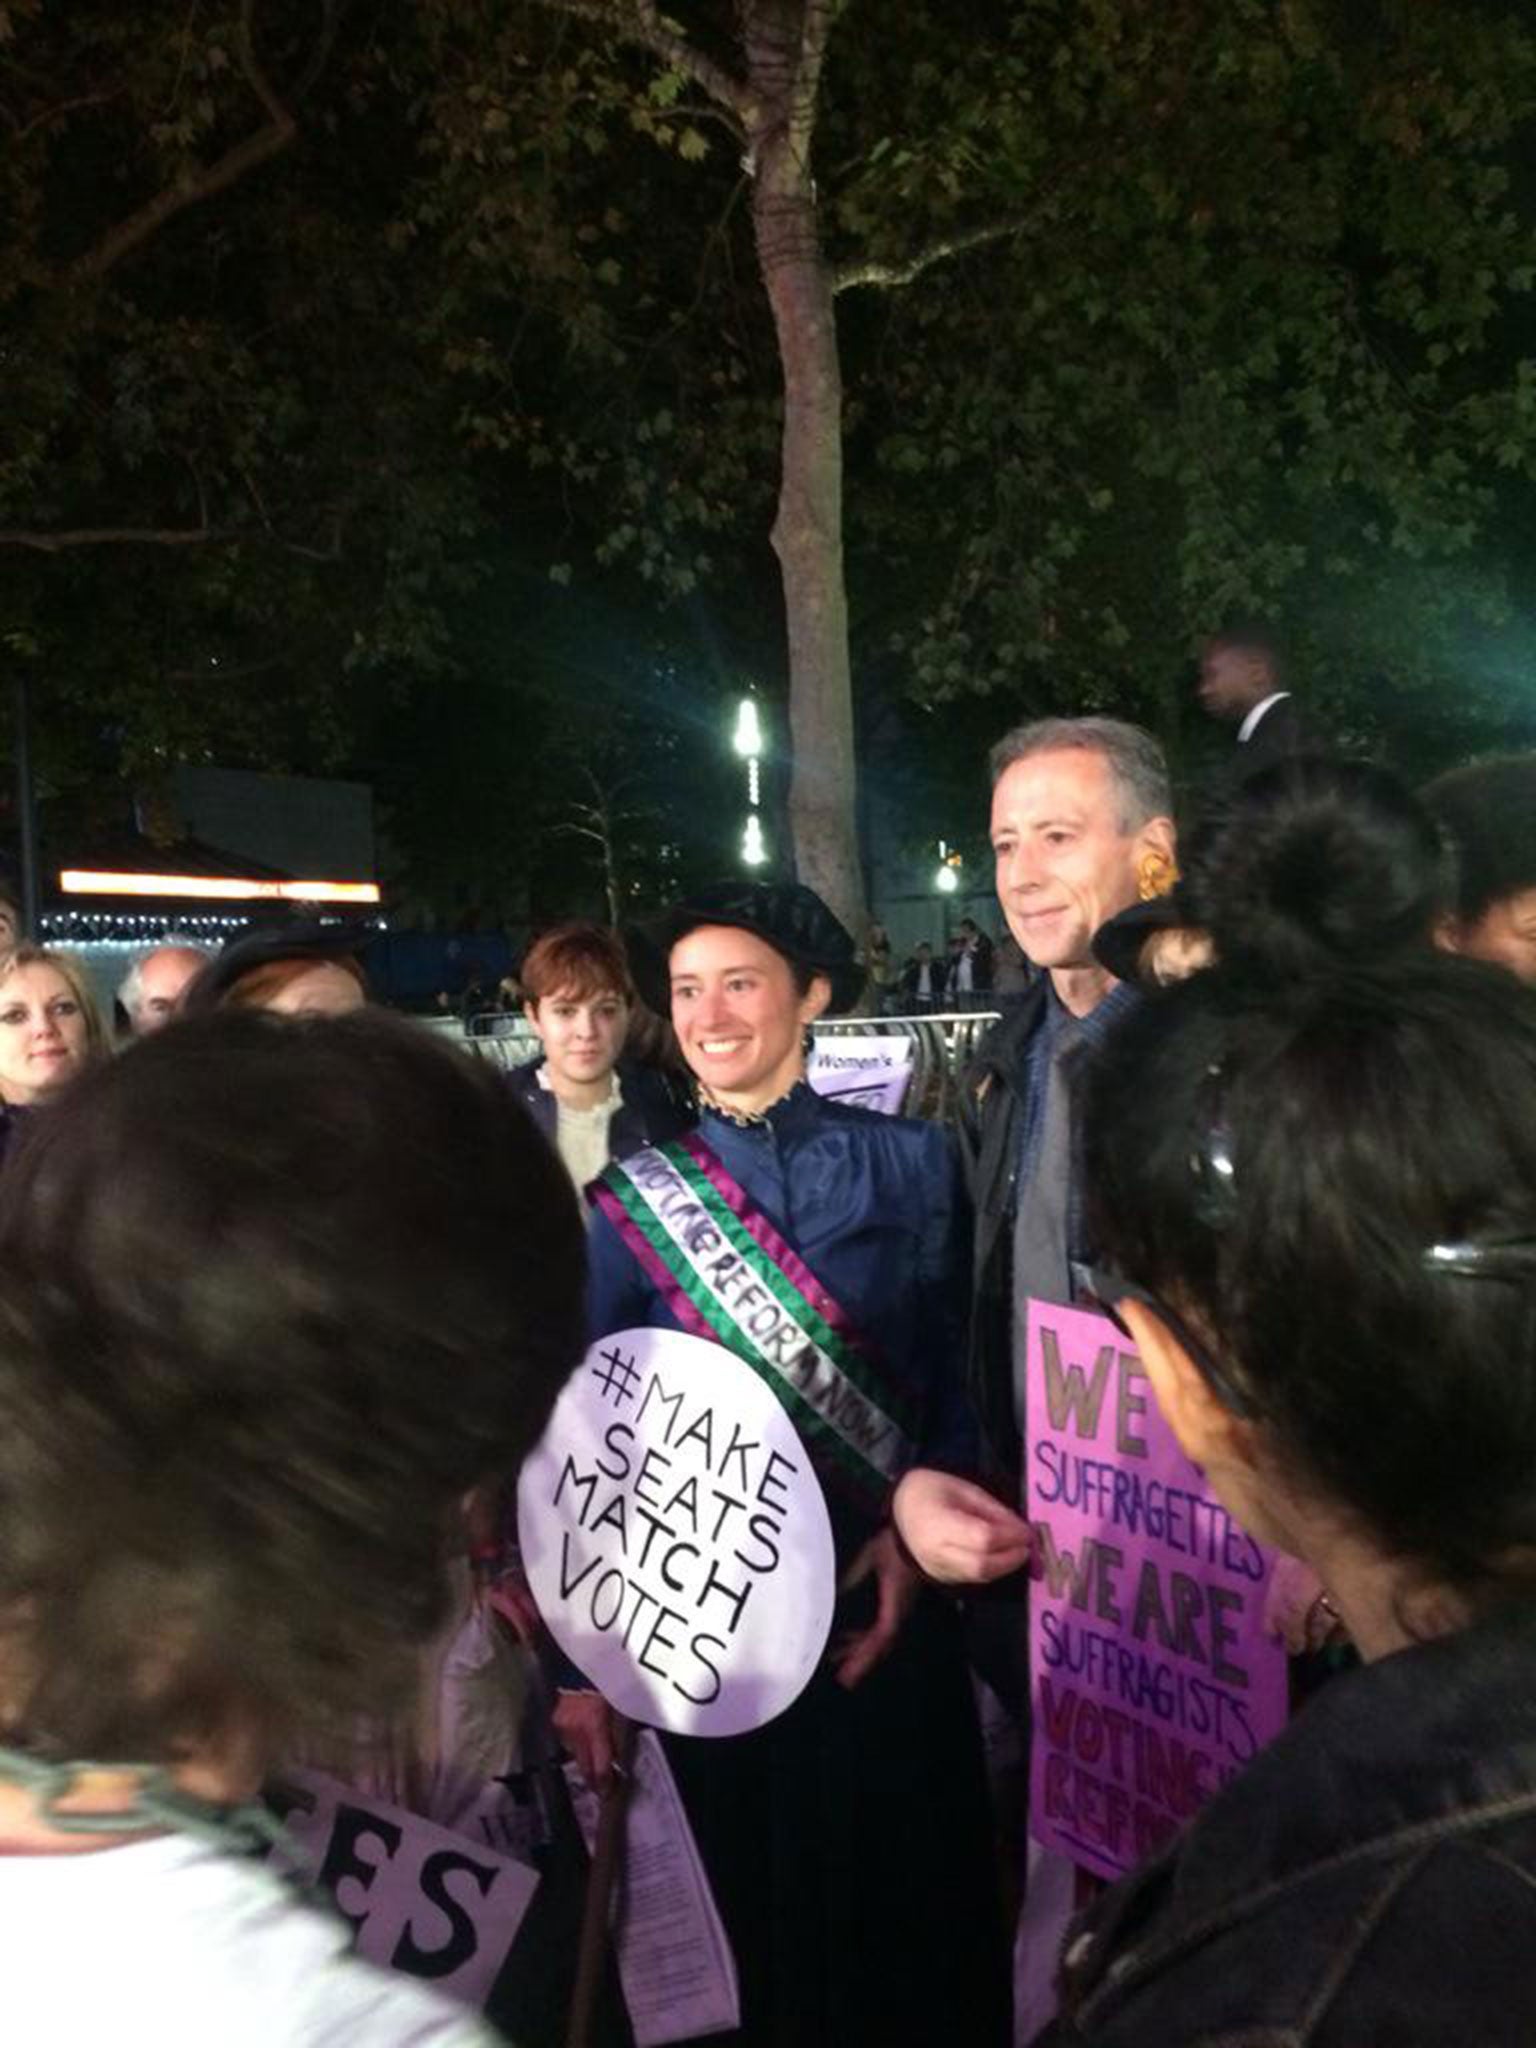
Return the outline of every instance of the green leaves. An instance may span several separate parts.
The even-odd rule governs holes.
[[[275,745],[291,743],[307,696],[341,731],[376,688],[421,689],[495,657],[465,639],[464,596],[502,573],[549,601],[617,594],[626,616],[718,619],[779,658],[768,538],[781,453],[780,367],[759,273],[742,147],[690,77],[545,4],[445,0],[345,37],[302,108],[303,145],[165,228],[96,290],[60,289],[66,266],[163,185],[263,122],[239,57],[235,0],[193,12],[12,0],[0,13],[0,97],[15,120],[0,167],[7,416],[0,525],[216,530],[218,546],[28,558],[5,621],[106,709],[132,755],[260,740],[260,706],[209,685],[204,655],[257,663]],[[1229,607],[1277,612],[1349,703],[1350,675],[1453,676],[1469,631],[1535,583],[1536,365],[1532,326],[1536,41],[1513,13],[1452,0],[1343,9],[1322,0],[977,0],[959,33],[952,0],[908,0],[843,22],[830,41],[812,152],[820,230],[832,259],[900,263],[994,222],[1009,235],[934,264],[902,291],[838,299],[854,646],[870,698],[903,690],[924,704],[995,690],[1058,709],[1089,702],[1162,715],[1194,637]],[[297,68],[303,38],[268,11],[262,53],[279,84]],[[690,10],[711,55],[740,66],[733,9]]]

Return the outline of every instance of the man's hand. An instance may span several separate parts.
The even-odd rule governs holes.
[[[617,1748],[617,1716],[602,1695],[595,1691],[562,1691],[558,1693],[552,1716],[552,1726],[590,1788],[603,1797],[611,1787]]]
[[[839,1591],[848,1591],[873,1575],[876,1583],[877,1611],[874,1623],[864,1631],[846,1631],[833,1641],[830,1656],[838,1683],[852,1690],[889,1654],[921,1590],[921,1576],[902,1558],[893,1529],[882,1530],[862,1548],[841,1580]]]
[[[934,1470],[914,1467],[901,1478],[894,1497],[893,1516],[907,1550],[927,1577],[948,1584],[980,1584],[1008,1575],[1028,1563],[1033,1545],[1028,1523],[977,1484]]]

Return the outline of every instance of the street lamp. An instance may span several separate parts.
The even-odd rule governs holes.
[[[746,762],[748,810],[743,833],[741,857],[746,866],[759,867],[766,863],[768,857],[759,810],[761,792],[760,761],[765,750],[762,728],[756,699],[749,696],[740,700],[733,738],[734,749]]]
[[[756,700],[750,696],[741,700],[738,710],[734,739],[735,750],[748,760],[760,757],[764,751],[762,735]]]

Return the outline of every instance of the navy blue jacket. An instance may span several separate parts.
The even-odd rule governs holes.
[[[968,1268],[965,1222],[953,1152],[940,1126],[824,1100],[803,1081],[756,1123],[744,1127],[705,1108],[699,1119],[699,1135],[852,1320],[876,1359],[921,1417],[917,1445],[920,1461],[959,1470],[974,1469],[977,1433],[962,1384]],[[605,1216],[596,1214],[589,1235],[589,1328],[593,1338],[628,1326],[678,1327],[663,1297]]]
[[[622,1099],[609,1128],[610,1158],[621,1158],[647,1144],[668,1142],[690,1126],[694,1117],[662,1076],[654,1070],[621,1059],[616,1068]],[[557,1143],[558,1107],[556,1096],[538,1079],[542,1058],[508,1070],[508,1084],[553,1147]]]

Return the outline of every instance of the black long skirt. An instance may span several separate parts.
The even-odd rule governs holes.
[[[742,1998],[742,2028],[712,2041],[747,2048],[935,2048],[1004,2048],[1009,2039],[1009,1957],[995,1875],[980,1736],[955,1615],[939,1596],[925,1592],[891,1656],[851,1693],[822,1670],[795,1704],[767,1728],[725,1740],[667,1738],[667,1749],[736,1958]]]

